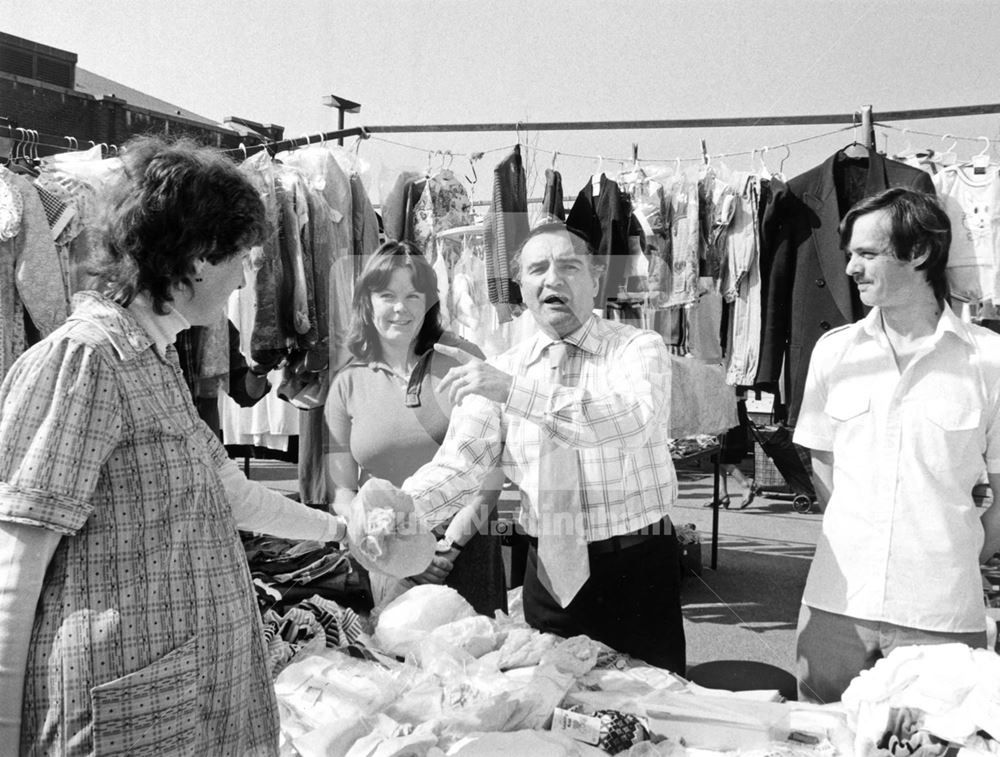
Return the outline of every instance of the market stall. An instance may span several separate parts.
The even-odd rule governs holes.
[[[307,757],[413,755],[493,755],[517,750],[530,755],[588,755],[619,754],[673,757],[704,755],[819,755],[857,757],[908,754],[1000,755],[1000,744],[988,735],[1000,731],[1000,656],[956,644],[933,647],[903,647],[857,678],[840,703],[822,706],[782,700],[776,690],[726,691],[703,688],[582,636],[565,639],[538,632],[524,623],[516,590],[511,597],[511,613],[492,619],[477,615],[452,589],[423,585],[398,598],[380,613],[369,632],[298,654],[277,673],[275,684],[282,715],[283,754]]]

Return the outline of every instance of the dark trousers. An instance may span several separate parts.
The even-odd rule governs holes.
[[[686,676],[686,650],[680,599],[681,576],[678,544],[674,535],[652,536],[637,545],[596,553],[592,544],[590,559],[590,577],[567,608],[562,608],[546,590],[537,576],[538,557],[535,543],[529,547],[522,594],[526,621],[534,628],[566,637],[583,634],[648,663]]]

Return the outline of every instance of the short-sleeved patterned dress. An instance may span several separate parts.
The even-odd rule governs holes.
[[[52,529],[64,535],[48,570],[34,622],[25,683],[21,749],[29,754],[269,755],[278,753],[278,711],[267,669],[261,628],[244,556],[226,494],[216,473],[226,451],[195,413],[172,347],[163,358],[131,314],[102,296],[89,292],[76,294],[74,313],[65,324],[18,359],[0,389],[0,519]]]

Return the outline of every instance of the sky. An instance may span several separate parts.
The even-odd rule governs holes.
[[[336,129],[337,113],[321,103],[331,93],[362,103],[360,114],[346,114],[347,126],[487,122],[606,121],[851,113],[868,104],[879,111],[1000,103],[1000,56],[994,51],[1000,35],[1000,2],[959,0],[761,0],[269,0],[106,0],[96,3],[67,0],[0,0],[0,30],[78,54],[79,66],[217,121],[232,115],[284,126],[287,138]],[[767,146],[763,164],[790,177],[810,168],[855,139],[855,130],[836,125],[715,129],[481,132],[377,135],[357,147],[369,165],[374,199],[401,169],[449,165],[461,176],[472,177],[468,155],[482,151],[473,198],[488,197],[488,172],[518,140],[525,146],[529,175],[536,183],[555,158],[570,196],[600,167],[611,174],[629,166],[634,142],[641,162],[651,166],[695,163],[704,139],[713,163],[744,171],[761,163],[750,151]],[[898,122],[877,132],[879,149],[947,148],[960,137],[954,151],[964,159],[986,146],[976,136],[1000,137],[1000,115]],[[452,151],[450,160],[433,152]]]

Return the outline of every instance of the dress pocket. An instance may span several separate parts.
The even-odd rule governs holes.
[[[193,637],[183,645],[145,668],[91,689],[94,725],[93,736],[95,755],[102,757],[116,755],[175,755],[180,756],[195,755],[198,724],[197,685],[198,677],[197,638]]]

